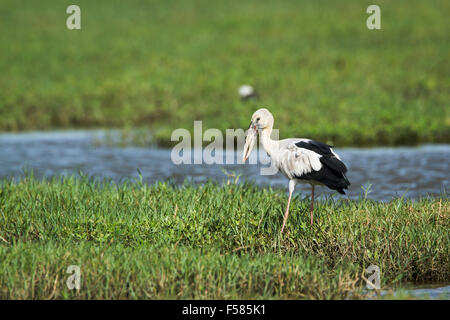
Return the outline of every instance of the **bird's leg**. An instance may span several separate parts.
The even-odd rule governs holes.
[[[289,211],[290,203],[293,192],[294,192],[296,183],[295,180],[290,180],[289,183],[289,195],[288,202],[285,213],[282,227],[281,232],[282,233],[284,229],[289,213]]]
[[[281,232],[282,234],[289,214],[290,201],[291,201],[292,192],[290,190],[289,195],[288,202],[285,213],[282,227]]]
[[[313,217],[314,201],[314,191],[315,187],[316,186],[312,185],[312,192],[311,199],[310,210],[311,226],[313,223]]]

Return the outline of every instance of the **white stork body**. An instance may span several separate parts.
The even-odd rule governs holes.
[[[289,212],[291,197],[297,183],[309,183],[312,187],[311,205],[310,209],[311,225],[313,221],[314,189],[316,185],[325,185],[331,189],[335,190],[342,194],[345,194],[344,189],[348,188],[350,183],[345,175],[347,168],[338,155],[333,151],[332,146],[319,142],[308,139],[297,138],[293,138],[281,140],[272,140],[270,136],[273,128],[273,115],[266,109],[260,109],[252,115],[252,119],[246,140],[246,144],[244,148],[244,163],[248,157],[256,140],[256,133],[260,133],[261,142],[264,149],[270,157],[273,165],[281,171],[289,180],[289,196],[281,232],[283,232]]]

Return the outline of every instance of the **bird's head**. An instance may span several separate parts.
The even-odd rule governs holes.
[[[268,109],[262,108],[255,112],[252,116],[250,125],[246,135],[246,138],[244,147],[243,160],[243,164],[247,160],[256,142],[258,132],[262,130],[269,129],[269,130],[273,127],[274,119],[272,115]]]
[[[251,127],[253,123],[253,125],[255,130],[262,130],[273,127],[274,120],[273,116],[269,110],[265,108],[261,108],[256,111],[252,116],[251,121]]]

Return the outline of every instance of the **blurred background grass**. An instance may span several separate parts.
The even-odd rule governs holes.
[[[203,128],[246,128],[252,113],[260,106],[268,107],[275,114],[275,127],[281,128],[280,137],[309,137],[339,145],[395,145],[428,142],[450,142],[450,43],[449,2],[444,0],[420,1],[380,1],[382,30],[372,32],[366,28],[366,7],[372,3],[361,1],[285,1],[281,2],[245,1],[76,1],[81,8],[81,31],[71,31],[66,28],[66,8],[72,1],[36,1],[20,2],[8,0],[0,2],[0,108],[0,130],[9,131],[61,128],[117,127],[121,128],[148,127],[159,144],[169,144],[172,130],[181,127],[192,129],[194,120],[203,120]],[[253,85],[260,95],[256,100],[240,101],[237,88],[246,83]]]

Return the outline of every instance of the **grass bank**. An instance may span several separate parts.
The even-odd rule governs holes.
[[[309,227],[308,216],[309,201],[298,196],[293,201],[286,234],[279,235],[287,196],[283,193],[246,184],[232,184],[221,186],[210,183],[200,186],[185,185],[178,187],[165,183],[148,186],[140,182],[117,184],[106,182],[95,182],[86,178],[64,178],[39,181],[30,176],[17,181],[1,180],[0,196],[0,298],[235,298],[345,298],[349,296],[360,298],[364,297],[362,275],[369,264],[380,266],[382,287],[400,285],[405,282],[447,282],[450,278],[449,252],[450,204],[447,197],[423,199],[413,202],[399,199],[388,203],[381,203],[365,200],[356,201],[331,199],[317,202],[314,225]],[[80,265],[82,273],[82,287],[80,291],[69,291],[66,286],[68,265]]]
[[[285,1],[281,2],[241,1],[91,1],[83,0],[77,1],[82,13],[82,30],[69,32],[66,27],[66,9],[70,1],[56,1],[22,2],[7,0],[0,3],[0,28],[9,31],[0,33],[0,130],[15,131],[19,130],[84,127],[130,127],[143,126],[151,129],[157,143],[168,145],[172,130],[179,128],[192,129],[194,120],[203,120],[203,128],[245,128],[253,111],[259,106],[266,106],[273,111],[281,137],[310,137],[341,146],[352,145],[395,145],[428,142],[450,142],[449,86],[448,75],[450,71],[448,25],[449,2],[444,0],[418,1],[380,1],[382,29],[376,32],[366,29],[367,3],[359,1]],[[245,82],[253,85],[259,93],[258,100],[244,102],[239,100],[236,89]]]

